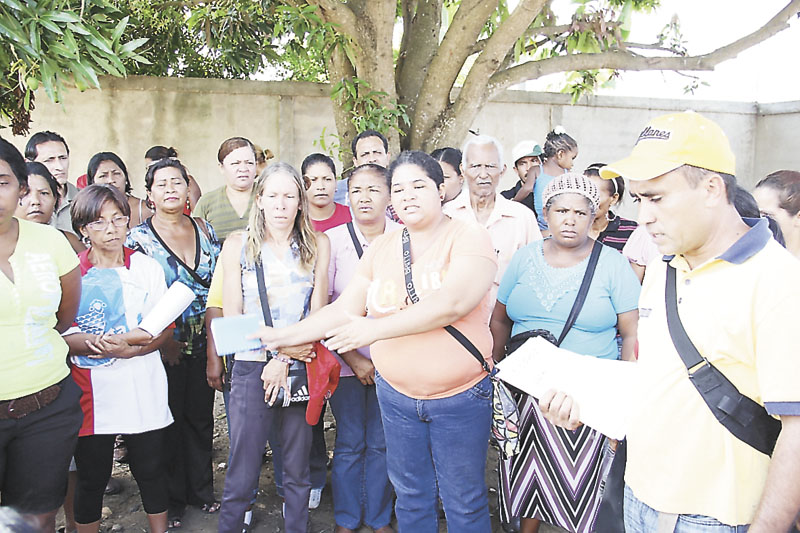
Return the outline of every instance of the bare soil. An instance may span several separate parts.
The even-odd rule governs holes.
[[[105,497],[101,532],[128,533],[148,533],[146,514],[142,508],[137,486],[131,475],[128,465],[115,462],[112,476],[121,481],[123,489],[120,494]],[[258,496],[254,509],[253,523],[251,529],[252,533],[280,533],[283,529],[283,520],[281,516],[281,500],[277,495],[274,483],[273,466],[269,457],[265,457],[260,478]],[[221,394],[217,394],[215,405],[215,426],[213,448],[214,482],[216,498],[221,498],[227,464],[228,446],[227,424]],[[332,533],[335,526],[330,485],[330,481],[323,492],[320,507],[310,512],[311,525],[309,532],[314,533]],[[209,533],[217,531],[217,514],[209,515],[197,508],[189,507],[186,511],[180,531],[188,533]],[[490,494],[490,512],[492,516],[492,533],[499,533],[503,531],[497,518],[497,478],[496,467],[498,459],[497,449],[490,447],[486,473]],[[335,433],[335,422],[328,408],[325,415],[325,432],[329,455],[332,455]],[[561,529],[545,526],[540,529],[541,533],[559,533]],[[440,523],[440,532],[447,532],[446,524],[443,519]],[[59,512],[58,527],[63,526],[63,516]],[[361,528],[358,533],[370,533],[370,528]]]

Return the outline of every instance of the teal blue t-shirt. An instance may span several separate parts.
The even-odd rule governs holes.
[[[506,306],[507,315],[513,322],[512,335],[535,329],[547,329],[558,339],[576,297],[588,262],[588,258],[572,267],[558,268],[550,266],[545,260],[542,247],[544,241],[536,241],[522,248],[515,253],[499,285],[497,300]],[[608,359],[619,359],[619,350],[616,340],[617,315],[636,309],[640,290],[640,284],[627,259],[614,249],[603,246],[585,303],[575,323],[560,346],[576,353]]]

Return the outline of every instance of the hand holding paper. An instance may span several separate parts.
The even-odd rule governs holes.
[[[567,425],[576,419],[611,438],[620,439],[624,437],[638,369],[636,363],[606,360],[577,354],[557,347],[540,337],[530,339],[512,354],[497,365],[499,370],[498,377],[538,399],[546,401],[559,409],[550,409],[552,418]],[[568,396],[571,402],[564,403],[565,397],[552,391]]]

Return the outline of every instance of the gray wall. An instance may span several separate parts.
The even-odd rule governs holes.
[[[183,161],[205,191],[221,185],[216,156],[220,142],[238,134],[272,150],[278,158],[298,165],[308,153],[321,150],[315,143],[324,133],[336,133],[327,86],[309,83],[131,77],[127,79],[102,78],[103,90],[67,91],[62,104],[52,104],[42,92],[38,93],[31,131],[54,130],[65,136],[71,148],[71,180],[84,173],[91,154],[105,150],[116,151],[127,163],[135,190],[142,194],[144,169],[143,154],[154,143],[176,147]],[[515,143],[523,139],[544,140],[546,132],[560,124],[579,142],[578,170],[595,161],[609,162],[627,155],[646,121],[663,113],[693,109],[718,122],[727,133],[737,155],[737,173],[748,187],[769,171],[780,168],[800,169],[800,153],[794,140],[800,125],[800,102],[764,105],[741,103],[591,96],[572,106],[567,95],[509,91],[485,106],[471,129],[497,137],[506,148],[507,160]],[[513,184],[515,176],[509,168],[502,185]],[[22,150],[26,139],[16,138],[11,140]]]

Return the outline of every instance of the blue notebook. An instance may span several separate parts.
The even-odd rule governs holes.
[[[216,317],[211,322],[211,329],[218,356],[230,355],[239,352],[261,349],[263,343],[258,339],[248,339],[248,337],[256,333],[263,324],[263,318],[256,314],[248,314],[229,317]]]

